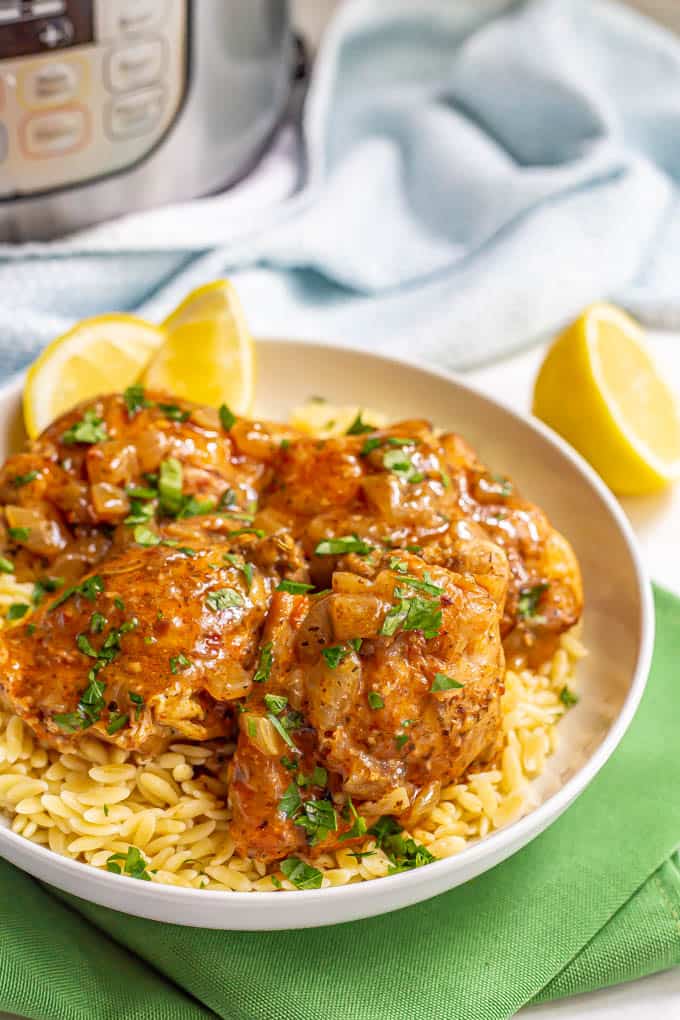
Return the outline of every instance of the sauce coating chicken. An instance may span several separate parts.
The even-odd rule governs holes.
[[[35,612],[29,625],[7,629],[3,641],[2,684],[14,707],[44,741],[65,751],[84,730],[125,748],[156,754],[177,737],[199,741],[227,735],[232,731],[233,701],[249,693],[259,633],[267,611],[271,580],[253,565],[245,576],[246,561],[237,553],[226,552],[228,545],[170,546],[159,544],[153,547],[137,547],[105,561],[69,594],[70,588]]]
[[[320,440],[268,423],[250,421],[133,387],[124,394],[99,398],[68,413],[0,470],[0,553],[19,579],[36,582],[35,612],[4,631],[0,639],[0,692],[46,743],[67,750],[89,732],[127,749],[153,756],[177,738],[196,741],[237,737],[228,782],[232,837],[241,853],[269,862],[297,852],[314,853],[358,839],[381,814],[411,822],[437,802],[441,786],[457,780],[473,762],[492,759],[498,747],[505,656],[547,658],[558,635],[577,621],[582,605],[581,575],[572,549],[539,508],[519,497],[510,480],[490,473],[460,436],[436,434],[425,421],[406,421],[385,429]]]

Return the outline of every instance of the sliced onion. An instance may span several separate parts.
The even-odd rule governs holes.
[[[241,453],[259,460],[272,461],[278,447],[266,426],[262,423],[239,419],[232,427],[229,434],[237,449]]]
[[[143,432],[136,440],[136,448],[140,471],[143,473],[156,471],[166,455],[169,443],[168,437],[165,432],[157,428],[152,428]]]
[[[10,528],[21,528],[29,530],[27,538],[19,540],[19,544],[31,552],[51,559],[65,547],[67,540],[62,528],[58,522],[47,517],[43,511],[33,508],[26,508],[15,506],[5,506],[6,518]]]
[[[129,513],[130,505],[129,500],[125,492],[121,487],[105,482],[100,482],[91,486],[91,494],[93,506],[98,517],[103,520],[111,521],[118,520]]]
[[[214,431],[219,431],[221,426],[218,411],[213,408],[203,406],[199,406],[191,409],[190,419],[192,423],[209,430]]]
[[[339,641],[343,641],[355,638],[369,638],[376,637],[379,633],[385,613],[384,605],[379,599],[372,595],[332,594],[328,599],[330,616],[335,639]]]
[[[434,809],[438,805],[441,794],[441,784],[439,780],[434,780],[423,787],[417,795],[408,813],[400,818],[400,822],[407,829],[416,824]]]
[[[267,756],[279,756],[283,751],[283,743],[272,723],[268,718],[249,713],[242,713],[239,717],[239,726],[241,731],[255,747]]]
[[[362,481],[362,488],[370,506],[385,520],[393,523],[401,517],[400,508],[403,496],[398,479],[393,474],[385,473],[366,476]]]
[[[105,483],[112,485],[124,485],[129,484],[140,474],[139,460],[135,446],[128,442],[112,440],[104,443],[98,444],[90,449],[87,456],[87,469],[90,482],[94,484]]]

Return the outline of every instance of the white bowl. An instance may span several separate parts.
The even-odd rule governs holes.
[[[514,478],[523,493],[546,509],[553,522],[572,541],[583,569],[586,597],[584,640],[591,654],[579,666],[580,703],[559,723],[560,748],[533,786],[537,807],[521,819],[451,857],[407,873],[343,887],[290,893],[246,893],[183,889],[117,876],[65,858],[0,826],[0,855],[34,876],[79,897],[133,915],[183,925],[235,930],[267,930],[321,926],[373,916],[424,900],[467,881],[509,857],[551,824],[587,786],[619,743],[639,703],[649,669],[653,640],[653,611],[650,588],[630,528],[618,504],[589,466],[554,434],[535,420],[522,418],[459,379],[445,373],[370,354],[296,341],[258,341],[258,391],[256,415],[285,420],[294,406],[316,393],[335,403],[350,403],[385,411],[391,418],[427,417],[440,426],[460,431],[478,450],[484,461]],[[15,379],[0,390],[0,458],[19,447],[24,439],[19,412],[23,379]]]

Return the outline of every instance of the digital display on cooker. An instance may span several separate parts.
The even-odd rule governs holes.
[[[93,0],[0,0],[0,59],[42,53],[91,42],[94,38]]]

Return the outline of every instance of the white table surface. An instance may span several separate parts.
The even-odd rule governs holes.
[[[652,977],[598,992],[519,1011],[528,1020],[643,1020],[654,1015],[661,1020],[680,1020],[680,968]],[[639,539],[652,577],[680,595],[680,483],[673,491],[651,498],[622,501]],[[528,351],[468,374],[468,378],[513,408],[522,411],[528,411],[533,380],[542,355],[541,348]],[[649,341],[667,378],[680,397],[680,335],[652,334]],[[13,1015],[0,1013],[0,1020],[17,1020]]]

